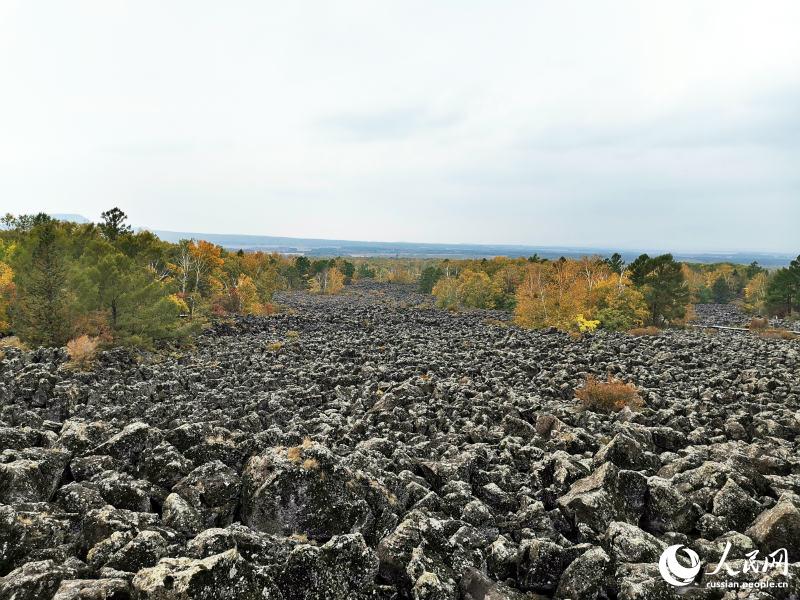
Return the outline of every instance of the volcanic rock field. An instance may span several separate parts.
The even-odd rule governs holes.
[[[791,598],[800,595],[800,349],[797,341],[759,338],[744,332],[676,330],[653,336],[601,333],[576,339],[557,332],[520,330],[503,313],[439,311],[424,297],[402,286],[362,283],[333,298],[296,293],[281,296],[284,313],[218,324],[197,339],[195,348],[169,354],[118,349],[101,354],[90,372],[72,369],[63,349],[4,350],[0,366],[0,600],[163,600],[437,599],[605,598],[636,599],[685,598]],[[574,395],[586,374],[610,374],[637,386],[646,405],[638,411],[603,413],[585,409]],[[665,547],[683,543],[698,554],[704,566],[693,585],[675,589],[659,575],[658,561]],[[749,552],[762,556],[785,547],[792,562],[786,575],[778,569],[741,572]],[[710,574],[729,541],[728,566],[739,574]],[[705,586],[714,579],[761,585],[749,590]]]

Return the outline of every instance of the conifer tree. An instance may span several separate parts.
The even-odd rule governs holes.
[[[69,336],[67,273],[63,245],[57,224],[49,218],[39,218],[37,222],[26,235],[14,267],[17,298],[13,311],[12,321],[15,332],[25,341],[34,345],[57,346],[64,344]]]

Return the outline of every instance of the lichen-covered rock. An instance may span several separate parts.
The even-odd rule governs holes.
[[[519,567],[519,583],[523,589],[543,593],[552,593],[556,590],[560,579],[565,570],[576,558],[588,550],[591,546],[584,544],[568,547],[564,547],[547,540],[532,539],[526,542]]]
[[[0,456],[0,503],[8,504],[28,502],[47,502],[53,497],[63,477],[65,468],[69,459],[69,453],[58,449],[29,448],[21,450],[4,450]]]
[[[595,547],[589,549],[569,564],[561,575],[556,592],[555,597],[567,600],[578,598],[590,600],[599,596],[601,592],[608,587],[608,579],[613,571],[612,561],[602,548]]]
[[[613,587],[618,590],[617,600],[675,600],[676,596],[675,589],[666,582],[659,572],[658,563],[622,563],[618,565],[613,577],[615,582]]]
[[[94,454],[108,455],[130,464],[136,464],[143,451],[148,447],[156,445],[162,433],[141,421],[128,424],[123,429],[101,444],[95,449]]]
[[[53,560],[58,564],[77,554],[79,546],[75,533],[79,528],[80,515],[63,511],[57,505],[44,503],[30,503],[12,506],[0,505],[0,575],[5,575],[11,570],[29,561]]]
[[[156,566],[140,570],[134,577],[132,583],[139,600],[281,600],[279,593],[272,582],[257,573],[251,565],[234,549],[202,559],[182,558],[163,558]]]
[[[107,538],[116,532],[137,532],[143,529],[155,526],[159,521],[158,514],[136,512],[123,509],[117,509],[107,504],[104,508],[90,510],[82,520],[81,531],[83,543],[90,548],[100,541]]]
[[[67,564],[57,564],[51,560],[28,562],[0,579],[0,600],[40,600],[52,598],[63,580],[73,578],[79,573],[75,568]]]
[[[360,534],[349,534],[334,537],[320,547],[306,544],[298,546],[288,555],[286,562],[278,581],[278,585],[285,600],[346,600],[352,598],[366,598],[373,595],[378,567],[378,560],[373,551],[368,547]]]
[[[654,536],[642,530],[637,526],[622,522],[612,522],[604,534],[604,545],[609,555],[619,562],[643,563],[650,562],[657,562],[662,552],[666,548],[666,544]]]
[[[206,527],[224,526],[233,522],[235,512],[239,499],[241,480],[238,474],[232,469],[220,461],[213,461],[203,464],[195,469],[173,487],[172,491],[178,494],[190,504],[201,516]]]
[[[484,546],[488,540],[467,536],[460,521],[430,517],[424,511],[414,510],[388,535],[378,544],[377,553],[380,563],[379,569],[382,577],[393,582],[404,592],[427,596],[444,594],[453,598],[458,592],[458,579],[467,568],[478,568],[485,570],[485,561],[481,552],[473,546]]]
[[[121,349],[100,352],[90,372],[65,368],[65,350],[4,348],[0,361],[0,577],[12,577],[23,594],[49,597],[55,586],[71,598],[117,600],[211,598],[360,597],[377,600],[427,598],[490,600],[562,596],[652,600],[677,596],[657,570],[664,547],[679,543],[693,548],[707,565],[715,565],[730,543],[730,561],[786,546],[795,561],[800,480],[800,355],[794,342],[723,331],[711,336],[694,329],[668,329],[653,338],[603,331],[576,340],[557,332],[519,329],[500,311],[445,312],[407,286],[362,280],[331,296],[279,292],[275,299],[288,309],[270,317],[248,316],[217,322],[197,337],[195,346],[168,353]],[[587,374],[608,374],[636,385],[646,405],[640,410],[604,413],[584,410],[573,394]],[[747,322],[734,306],[702,305],[697,310],[700,321]],[[688,589],[683,597],[733,596],[733,590]],[[797,594],[791,569],[788,588],[754,590],[755,595]]]
[[[459,583],[460,590],[463,595],[463,600],[522,600],[531,599],[530,595],[517,591],[501,582],[494,581],[489,578],[476,569],[470,567],[462,577]]]
[[[619,469],[612,463],[608,462],[599,467],[590,475],[575,482],[567,494],[558,499],[558,506],[572,521],[574,525],[584,524],[598,533],[602,533],[612,521],[638,522],[644,507],[645,492],[647,487],[645,478],[637,472]]]
[[[760,511],[761,505],[754,499],[733,480],[729,478],[722,488],[716,494],[713,499],[712,508],[713,515],[719,517],[723,520],[726,531],[735,530],[743,530],[749,525]]]
[[[606,462],[610,462],[622,469],[639,470],[645,470],[652,473],[660,466],[658,457],[653,452],[654,448],[651,435],[647,432],[641,432],[632,429],[628,429],[617,434],[605,445],[598,451],[593,460],[595,465],[601,465]]]
[[[772,552],[784,547],[791,557],[797,556],[800,551],[800,510],[792,497],[786,495],[781,497],[775,506],[761,513],[745,533],[765,552]]]
[[[116,570],[134,573],[143,568],[152,566],[167,553],[168,544],[161,534],[155,531],[146,530],[140,532],[114,552],[104,561],[103,566]]]
[[[645,513],[642,520],[650,531],[659,532],[688,532],[693,530],[701,514],[701,509],[678,491],[672,481],[655,476],[648,479]]]
[[[100,579],[84,579],[62,580],[60,585],[52,600],[132,600],[133,591],[128,580],[120,578],[102,578]]]
[[[96,487],[76,482],[71,482],[60,488],[57,493],[54,501],[63,506],[65,510],[82,515],[93,509],[100,509],[108,504]]]
[[[324,541],[335,535],[364,531],[374,517],[366,500],[365,485],[350,469],[341,466],[329,450],[318,444],[310,443],[288,448],[273,448],[261,455],[252,457],[247,463],[243,476],[242,519],[245,524],[259,531],[289,535],[295,533],[305,534],[312,539]]]
[[[195,535],[204,529],[203,519],[199,512],[177,493],[171,493],[165,500],[162,509],[162,519],[165,526],[171,527],[175,530],[190,536]]]

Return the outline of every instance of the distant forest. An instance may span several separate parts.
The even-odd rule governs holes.
[[[359,278],[416,286],[421,292],[433,294],[436,304],[443,309],[495,309],[513,312],[516,323],[525,327],[552,327],[579,334],[597,329],[624,330],[646,326],[680,326],[692,318],[692,303],[736,302],[751,313],[794,317],[800,309],[800,256],[787,267],[769,270],[755,262],[745,265],[726,262],[707,264],[680,262],[669,254],[654,256],[643,254],[628,262],[619,252],[609,256],[544,258],[537,255],[486,259],[309,257],[258,251],[230,250],[204,239],[163,240],[150,231],[133,231],[124,212],[116,207],[102,214],[99,224],[57,220],[44,214],[3,217],[0,235],[0,332],[33,346],[61,346],[78,337],[101,345],[122,344],[148,347],[187,340],[213,319],[246,314],[267,315],[278,311],[273,295],[280,290],[304,290],[320,294],[337,294]]]

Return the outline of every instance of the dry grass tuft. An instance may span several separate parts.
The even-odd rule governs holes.
[[[319,467],[319,463],[316,459],[312,458],[308,458],[303,461],[302,466],[303,469],[308,471],[313,470],[317,470]]]
[[[280,341],[276,341],[271,343],[266,346],[267,350],[271,351],[272,352],[277,352],[281,350],[283,346],[283,345]]]
[[[642,327],[630,329],[627,333],[633,336],[657,336],[661,334],[661,330],[653,325],[648,327]]]
[[[16,336],[8,336],[0,338],[0,348],[15,348],[21,350],[28,350],[27,346]]]
[[[301,459],[302,448],[299,446],[295,446],[287,449],[287,458],[290,462],[295,463],[300,463]]]
[[[766,330],[769,326],[769,322],[767,318],[753,317],[749,324],[749,330]]]
[[[627,406],[632,409],[637,409],[644,406],[644,402],[635,386],[613,377],[609,374],[606,381],[601,380],[591,375],[586,376],[583,386],[576,390],[575,394],[586,409],[609,412],[621,410]]]
[[[299,331],[293,330],[288,330],[286,333],[286,337],[291,340],[295,340],[299,339],[300,335]]]
[[[95,358],[99,344],[99,339],[85,335],[82,335],[67,342],[66,346],[68,354],[70,358],[69,364],[73,367],[83,369],[89,368],[93,362]]]

